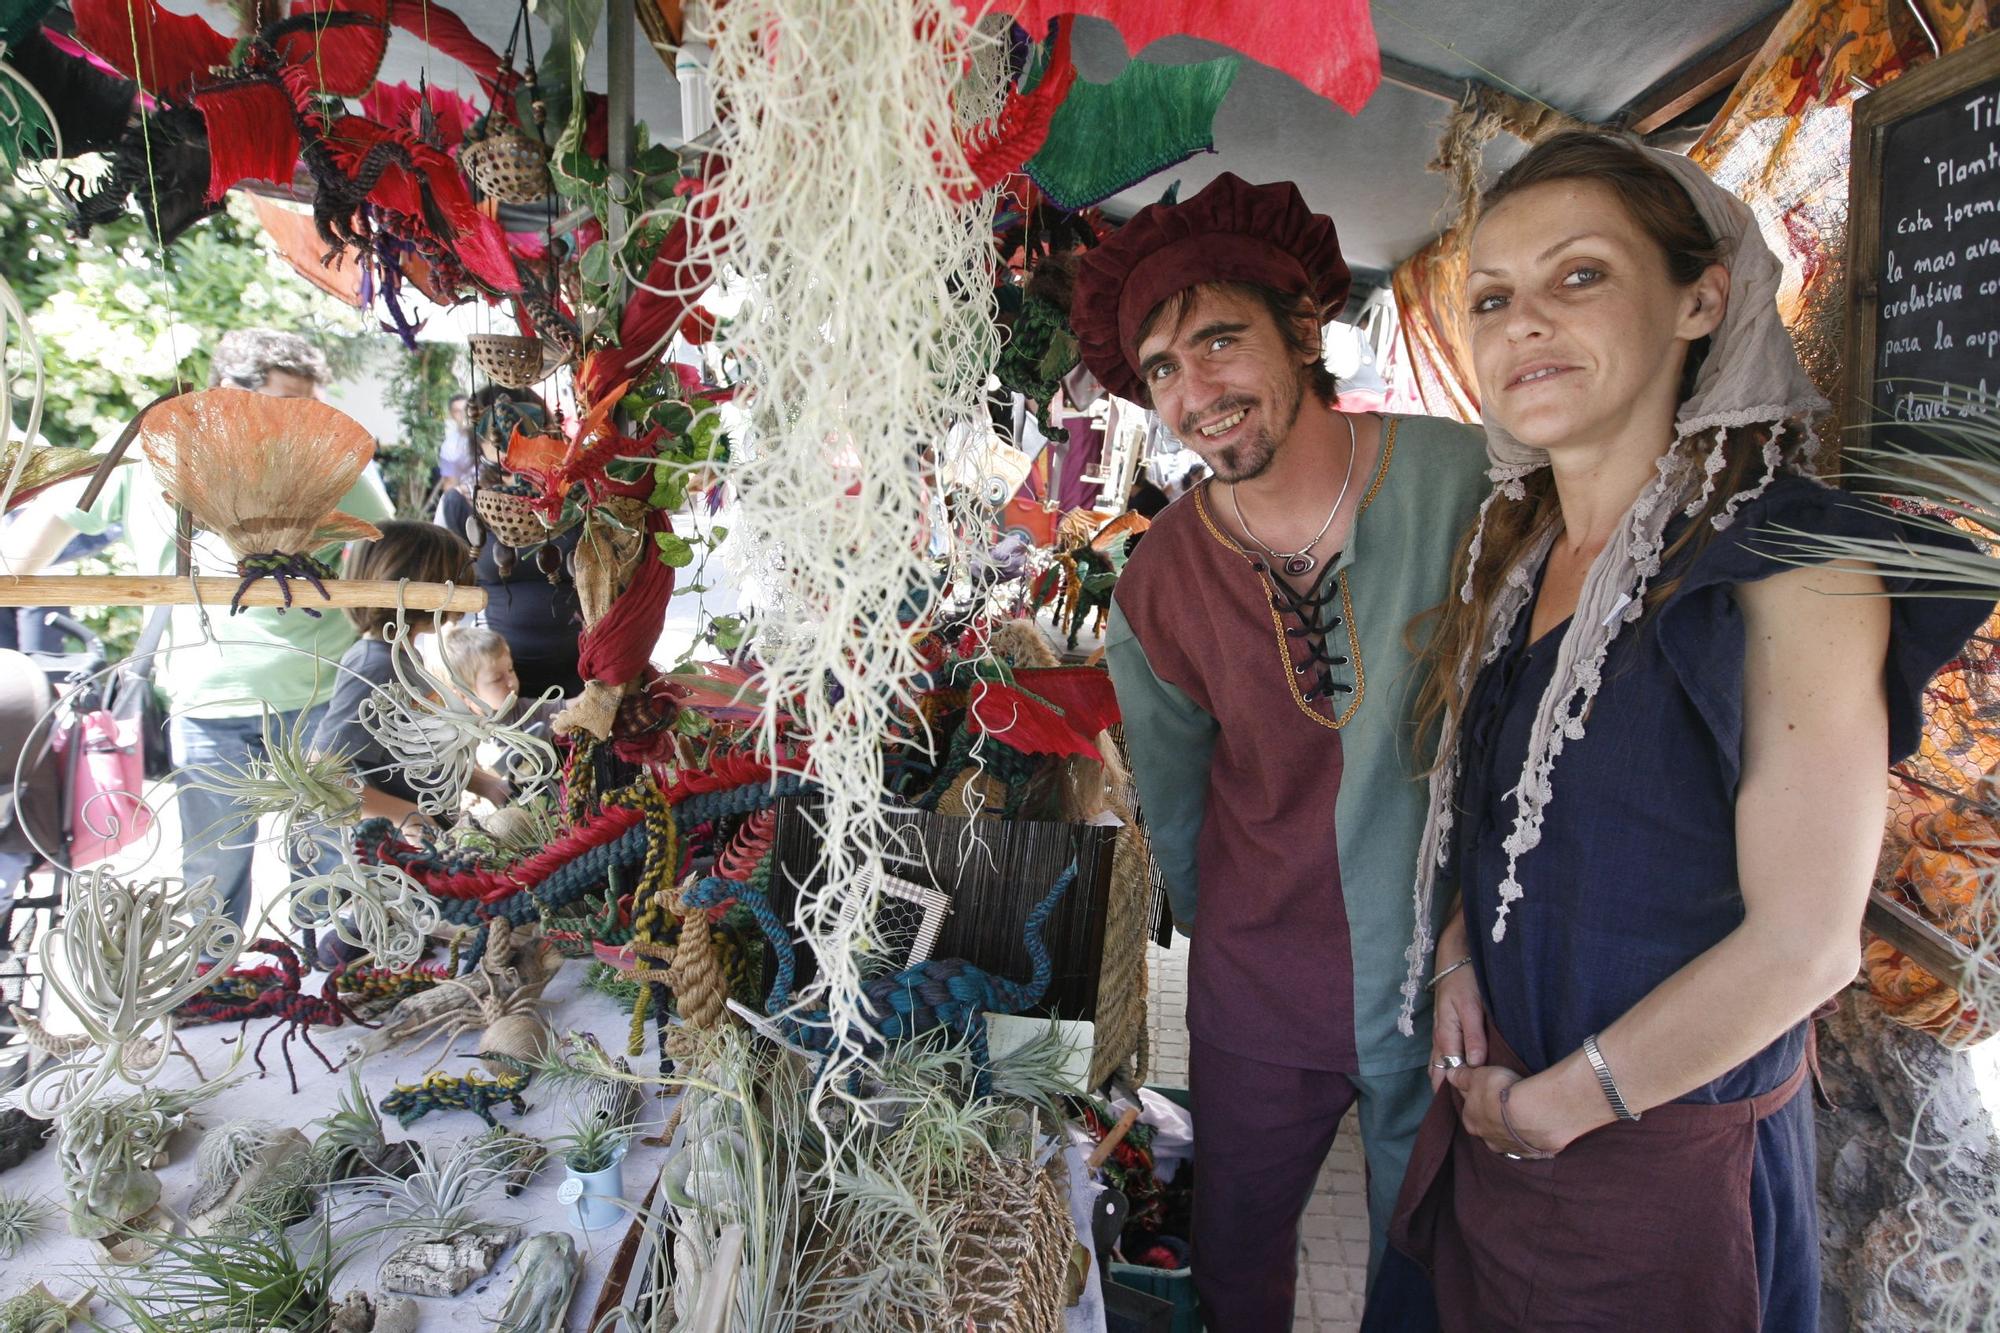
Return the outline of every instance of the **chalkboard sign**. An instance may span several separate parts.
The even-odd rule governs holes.
[[[2000,35],[1991,35],[1897,80],[1855,103],[1850,184],[1849,311],[1846,415],[1861,440],[1935,452],[1937,426],[2000,403]]]

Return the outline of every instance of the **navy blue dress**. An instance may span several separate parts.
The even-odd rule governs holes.
[[[1516,804],[1507,794],[1519,782],[1535,711],[1550,680],[1565,625],[1526,645],[1533,606],[1524,607],[1509,646],[1477,679],[1466,711],[1453,870],[1469,909],[1470,950],[1492,1021],[1532,1072],[1566,1057],[1741,923],[1745,913],[1737,878],[1734,807],[1742,767],[1744,623],[1732,590],[1789,568],[1767,554],[1781,529],[1882,537],[1894,531],[1882,510],[1803,478],[1780,478],[1683,568],[1686,577],[1665,603],[1613,640],[1583,739],[1569,741],[1557,761],[1539,845],[1521,857],[1515,870],[1526,894],[1512,906],[1503,943],[1491,940]],[[1764,1329],[1817,1333],[1819,1260],[1812,1098],[1801,1094],[1758,1125],[1751,1205]],[[1897,598],[1886,678],[1890,708],[1890,763],[1907,756],[1918,744],[1921,694],[1934,672],[1955,656],[1992,608],[1967,599]],[[1803,1022],[1748,1061],[1682,1099],[1703,1104],[1736,1101],[1768,1091],[1792,1076],[1804,1053],[1807,1026]]]

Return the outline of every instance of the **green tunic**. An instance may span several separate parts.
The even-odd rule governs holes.
[[[1395,1031],[1413,919],[1412,881],[1425,804],[1409,719],[1418,675],[1403,638],[1411,619],[1447,597],[1453,553],[1488,490],[1483,442],[1477,429],[1437,418],[1388,418],[1381,452],[1344,548],[1318,589],[1336,622],[1326,640],[1324,680],[1303,648],[1296,613],[1278,606],[1263,555],[1238,546],[1213,518],[1206,483],[1157,517],[1117,585],[1107,648],[1141,803],[1178,923],[1191,934],[1189,1027],[1196,1039],[1268,1063],[1367,1075],[1413,1069],[1427,1058],[1427,1028],[1413,1041]]]

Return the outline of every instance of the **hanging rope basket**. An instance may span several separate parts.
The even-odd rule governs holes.
[[[520,550],[533,547],[549,539],[553,534],[531,507],[529,495],[499,489],[481,487],[476,493],[474,501],[477,513],[489,532],[502,543]]]
[[[495,383],[512,389],[527,389],[540,382],[555,368],[540,338],[507,334],[472,334],[467,340],[473,362],[479,372]]]
[[[527,205],[547,199],[551,186],[547,147],[515,125],[502,123],[477,140],[468,140],[459,153],[459,165],[484,196],[504,204]]]

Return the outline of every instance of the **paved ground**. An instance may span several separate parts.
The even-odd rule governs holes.
[[[1363,1158],[1350,1116],[1328,1158],[1304,1221],[1294,1333],[1351,1333],[1359,1326],[1368,1250]],[[1153,1069],[1148,1081],[1163,1086],[1185,1086],[1188,1052],[1185,1022],[1187,949],[1179,940],[1180,948],[1151,950],[1149,1020]]]

